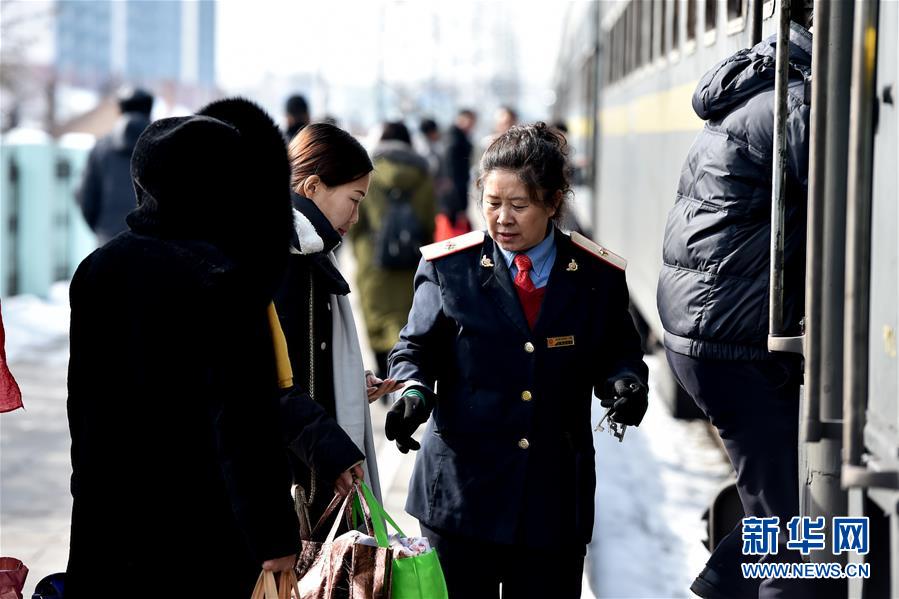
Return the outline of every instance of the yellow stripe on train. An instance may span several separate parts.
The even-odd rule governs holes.
[[[631,134],[662,133],[667,132],[696,131],[702,128],[704,122],[693,111],[691,100],[697,83],[696,81],[662,91],[644,95],[636,98],[629,103],[605,108],[599,111],[600,136],[623,136]]]

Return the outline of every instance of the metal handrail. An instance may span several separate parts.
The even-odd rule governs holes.
[[[820,415],[820,392],[819,377],[821,370],[821,350],[820,343],[822,270],[824,211],[824,185],[826,157],[827,123],[827,91],[829,63],[828,50],[830,2],[815,1],[817,24],[813,40],[812,77],[813,82],[810,118],[809,167],[806,251],[805,342],[805,400],[802,415],[802,438],[807,442],[818,442],[821,438]]]
[[[845,83],[851,76],[854,2],[815,1],[816,19],[812,66],[812,90],[807,249],[805,331],[805,400],[802,416],[802,429],[804,442],[817,442],[823,438],[842,439],[842,409],[844,296],[847,179],[845,165],[848,149],[850,93]]]
[[[850,121],[850,144],[848,172],[846,303],[844,375],[844,437],[843,486],[867,486],[883,479],[883,472],[867,478],[858,469],[863,465],[865,413],[868,393],[870,286],[873,138],[873,111],[875,99],[875,76],[877,40],[877,1],[861,0],[856,3]]]
[[[785,327],[783,318],[784,300],[784,264],[786,156],[787,152],[786,135],[786,127],[788,114],[787,99],[789,80],[789,47],[791,0],[781,0],[778,25],[776,55],[775,96],[773,150],[771,230],[770,251],[769,290],[769,332],[768,347],[769,351],[784,351],[802,354],[802,337],[784,338]]]

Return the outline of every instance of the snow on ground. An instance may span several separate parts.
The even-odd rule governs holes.
[[[708,433],[704,422],[674,420],[652,389],[646,418],[639,428],[629,427],[621,444],[607,432],[595,432],[597,484],[594,538],[588,549],[585,586],[601,599],[691,597],[689,586],[706,561],[708,553],[701,541],[707,536],[700,516],[730,471],[730,465]],[[652,374],[665,366],[663,358],[652,356],[646,358]],[[593,423],[598,422],[605,410],[595,401]]]
[[[19,295],[2,299],[2,313],[6,339],[5,344],[8,363],[37,359],[66,362],[68,358],[67,346],[59,344],[68,337],[69,317],[68,282],[58,282],[52,286],[46,300],[32,295]]]
[[[68,487],[71,471],[69,452],[70,444],[66,414],[66,375],[68,359],[68,332],[69,326],[68,283],[60,283],[53,286],[46,299],[25,295],[3,298],[2,309],[9,365],[21,388],[25,408],[0,415],[0,554],[17,557],[30,568],[25,587],[25,597],[30,597],[36,583],[47,574],[65,570],[68,554],[69,526],[72,502]]]

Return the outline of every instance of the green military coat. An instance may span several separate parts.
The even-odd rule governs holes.
[[[414,267],[407,270],[384,270],[375,263],[377,237],[389,207],[389,191],[396,188],[404,191],[425,233],[423,244],[432,242],[436,209],[432,178],[428,172],[427,162],[406,143],[392,140],[379,143],[373,154],[375,168],[369,192],[360,207],[360,220],[349,232],[358,265],[356,280],[370,344],[374,353],[388,352],[399,339],[399,332],[405,324],[412,304]]]

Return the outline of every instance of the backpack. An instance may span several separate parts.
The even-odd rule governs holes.
[[[384,270],[408,270],[417,268],[420,258],[420,249],[424,244],[424,230],[412,207],[409,190],[389,189],[387,195],[388,205],[380,231],[376,234],[374,263]]]

